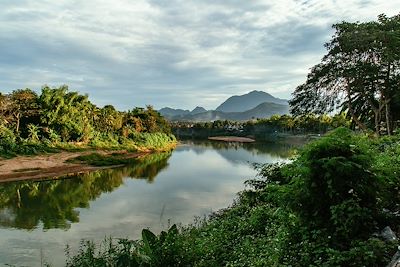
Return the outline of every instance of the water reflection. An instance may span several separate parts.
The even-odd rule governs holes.
[[[240,149],[246,149],[244,150],[265,154],[271,154],[272,156],[287,157],[293,153],[295,148],[299,147],[299,145],[292,144],[286,143],[260,142],[245,143],[231,142],[212,141],[204,140],[186,140],[181,143],[184,145],[188,145],[188,149],[201,148],[212,148],[217,150]]]
[[[224,158],[234,164],[246,162],[257,162],[255,163],[271,162],[265,157],[276,160],[282,159],[287,159],[293,156],[299,145],[284,143],[243,143],[231,142],[209,141],[187,140],[182,143],[182,150],[191,150],[199,155],[203,153],[208,149],[213,149]]]
[[[184,142],[171,153],[154,155],[141,159],[135,164],[123,168],[100,171],[63,180],[36,182],[21,182],[0,184],[0,266],[8,265],[40,267],[43,258],[56,267],[65,265],[64,245],[69,244],[77,250],[80,239],[89,239],[99,242],[106,236],[138,238],[143,228],[148,228],[155,232],[163,231],[172,223],[187,224],[193,222],[194,216],[201,216],[230,205],[238,192],[244,188],[243,183],[246,179],[253,178],[256,172],[248,162],[274,162],[285,159],[291,153],[293,147],[289,145],[259,144],[234,144],[214,142]]]
[[[29,230],[34,229],[41,223],[43,224],[43,229],[59,228],[64,229],[69,229],[72,223],[79,222],[79,212],[75,208],[89,208],[89,202],[98,198],[102,193],[111,192],[122,185],[125,177],[145,179],[149,182],[153,182],[158,173],[168,166],[168,160],[172,152],[151,155],[138,159],[134,164],[120,168],[103,170],[80,175],[73,179],[67,179],[43,181],[30,181],[14,182],[0,185],[0,225],[3,227],[10,227]]]

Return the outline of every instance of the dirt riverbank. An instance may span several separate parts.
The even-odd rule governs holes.
[[[95,151],[73,152],[63,152],[51,154],[45,154],[34,156],[20,156],[10,159],[0,159],[0,183],[4,182],[34,179],[56,178],[76,174],[102,169],[115,167],[117,166],[95,167],[84,164],[65,162],[68,160],[83,155],[89,154],[94,152],[105,155],[107,154],[116,153],[116,151],[101,151],[97,150]],[[121,153],[125,153],[126,157],[133,158],[137,157],[138,158],[147,154],[147,152],[127,153],[121,150]]]

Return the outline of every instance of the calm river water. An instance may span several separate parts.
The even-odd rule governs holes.
[[[147,228],[156,232],[166,229],[170,224],[177,223],[189,224],[197,216],[203,216],[219,209],[229,206],[237,193],[244,188],[243,182],[255,176],[256,172],[250,163],[261,163],[282,161],[287,159],[294,147],[282,144],[232,144],[216,142],[184,142],[171,153],[155,154],[139,160],[134,165],[116,169],[100,171],[53,181],[30,181],[0,184],[0,266],[7,264],[18,266],[41,266],[45,261],[54,266],[63,266],[65,262],[65,248],[68,243],[74,252],[78,247],[80,239],[89,239],[99,242],[108,236],[119,237],[138,238],[142,229]]]

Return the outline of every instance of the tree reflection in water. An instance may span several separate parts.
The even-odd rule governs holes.
[[[274,157],[286,158],[290,158],[294,155],[296,150],[306,143],[306,140],[297,144],[292,144],[283,142],[279,143],[275,142],[263,142],[247,143],[231,142],[200,140],[186,140],[182,143],[189,145],[188,148],[193,149],[193,144],[199,150],[202,148],[212,148],[219,152],[223,151],[227,151],[242,149],[254,155],[263,155],[267,154]]]
[[[101,170],[63,179],[42,181],[23,181],[0,184],[0,226],[8,228],[15,228],[31,230],[37,228],[41,223],[44,230],[55,228],[65,229],[69,229],[72,223],[79,222],[79,211],[75,208],[89,208],[89,202],[96,199],[104,192],[112,192],[123,184],[125,178],[147,179],[148,182],[153,182],[158,173],[168,166],[168,160],[172,152],[162,153],[152,154],[136,160],[134,164],[120,168]]]

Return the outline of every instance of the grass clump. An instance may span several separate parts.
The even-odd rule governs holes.
[[[126,137],[109,134],[105,134],[95,137],[92,141],[87,144],[83,144],[78,142],[68,142],[52,141],[48,139],[44,139],[40,141],[35,141],[28,139],[17,138],[13,135],[4,137],[1,134],[2,132],[0,127],[0,157],[5,158],[11,158],[20,155],[34,155],[46,153],[56,153],[61,151],[78,152],[84,151],[90,149],[115,150],[126,150],[131,152],[142,151],[168,151],[172,149],[176,146],[177,142],[176,138],[172,134],[160,133],[137,133],[133,134],[129,137]]]
[[[69,162],[74,163],[81,163],[83,162],[90,165],[95,166],[107,166],[124,165],[128,164],[133,163],[137,160],[133,158],[128,158],[127,159],[126,154],[116,153],[104,155],[105,154],[94,153],[90,153],[92,154],[82,155],[77,157],[69,160]]]

